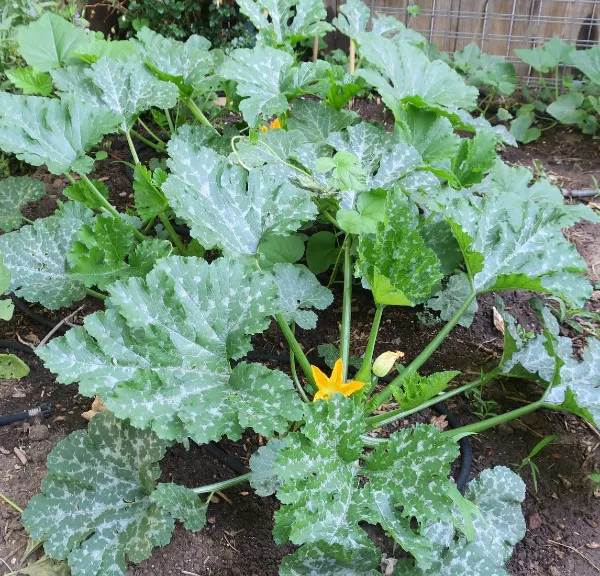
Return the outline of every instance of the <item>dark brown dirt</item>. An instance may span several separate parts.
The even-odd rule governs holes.
[[[473,438],[474,458],[473,475],[486,468],[500,464],[515,467],[543,437],[553,433],[560,436],[534,459],[541,471],[536,492],[528,469],[521,471],[529,491],[523,508],[528,524],[527,534],[508,566],[512,576],[590,576],[598,573],[590,563],[600,566],[600,497],[586,477],[600,466],[600,436],[578,418],[543,410]],[[194,535],[178,525],[170,545],[156,550],[148,561],[130,568],[130,575],[275,576],[280,559],[293,549],[289,546],[275,546],[271,533],[275,499],[259,499],[243,484],[226,492],[232,503],[220,499],[209,507],[209,526]],[[0,429],[0,491],[22,507],[37,490],[44,475],[46,454],[71,431],[87,425],[80,414],[88,408],[90,401],[78,395],[76,386],[60,386],[33,356],[20,354],[31,366],[31,374],[20,382],[0,380],[0,414],[21,410],[49,400],[56,413],[42,425],[48,427],[48,439],[33,440],[40,430],[17,424]],[[502,338],[492,324],[492,295],[480,299],[480,310],[471,329],[457,328],[426,365],[425,370],[462,369],[466,381],[501,353]],[[575,177],[595,168],[593,156],[597,154],[597,142],[568,131],[564,139],[558,133],[552,144],[568,156],[552,165],[553,148],[505,152],[508,160],[525,164],[537,158],[550,168],[561,167],[561,177],[584,187],[590,186]],[[377,352],[392,348],[404,351],[409,362],[439,329],[439,325],[424,324],[418,311],[390,308],[385,313]],[[232,472],[195,445],[187,452],[181,446],[171,449],[162,464],[163,479],[193,486],[232,477]],[[16,569],[27,538],[18,522],[18,513],[0,500],[0,558]],[[589,264],[591,280],[600,281],[599,226],[583,222],[567,232]],[[313,359],[317,344],[339,341],[339,293],[335,305],[320,315],[319,334],[298,330],[298,336]],[[540,391],[528,384],[497,384],[487,388],[483,398],[498,402],[497,414],[517,407],[527,399],[536,398]],[[362,354],[374,310],[366,295],[358,287],[354,293],[353,353]],[[130,201],[131,186],[120,165],[106,160],[95,176],[110,180],[111,199],[122,208]],[[18,312],[10,323],[0,323],[0,338],[15,340],[16,336],[42,338],[49,330]],[[39,170],[34,174],[47,182],[49,196],[25,213],[30,219],[52,213],[65,181]],[[535,318],[527,306],[528,293],[503,294],[506,304],[528,330],[535,326]],[[259,442],[254,435],[239,443],[221,442],[221,446],[246,464]],[[286,353],[275,325],[254,342],[263,352]],[[472,402],[459,397],[451,406],[465,424],[474,420]],[[29,460],[24,467],[14,454],[14,447],[22,448]],[[119,141],[113,144],[113,153],[127,158]],[[57,321],[66,311],[52,313],[33,307]],[[98,302],[88,299],[85,314],[98,308]],[[370,119],[380,120],[375,107],[363,114]],[[564,148],[566,140],[574,138],[571,148]],[[0,575],[9,570],[0,562]]]

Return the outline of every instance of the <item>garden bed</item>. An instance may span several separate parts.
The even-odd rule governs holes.
[[[518,544],[508,568],[512,575],[590,575],[599,573],[592,565],[600,566],[600,496],[585,477],[600,465],[600,435],[578,418],[542,410],[472,438],[474,457],[472,476],[491,466],[518,464],[542,438],[553,433],[560,436],[534,459],[541,471],[536,492],[529,472],[522,471],[528,490],[523,510],[529,526],[525,539]],[[170,545],[155,550],[150,559],[129,569],[129,574],[142,576],[186,574],[236,576],[275,575],[281,559],[293,549],[292,545],[276,546],[272,537],[272,514],[277,505],[274,498],[259,498],[244,484],[227,491],[228,502],[217,496],[208,511],[208,525],[196,534],[177,527]],[[0,413],[16,412],[49,401],[55,414],[41,426],[48,426],[48,437],[40,425],[23,423],[0,428],[0,491],[23,507],[38,490],[45,471],[45,459],[50,450],[73,430],[86,426],[81,414],[89,408],[90,400],[78,395],[76,386],[57,386],[53,376],[33,355],[20,355],[31,365],[31,375],[20,381],[0,381]],[[541,140],[517,150],[509,149],[504,154],[505,160],[534,168],[536,160],[566,189],[593,187],[592,174],[600,178],[597,141],[565,128],[548,131]],[[480,298],[480,309],[471,329],[456,328],[423,368],[426,373],[450,368],[477,375],[481,366],[501,354],[502,336],[492,323],[493,295]],[[401,349],[409,362],[441,327],[432,317],[412,309],[396,307],[385,312],[376,354],[386,349]],[[188,452],[181,446],[171,449],[162,465],[162,480],[192,486],[214,482],[233,476],[231,471],[195,444]],[[16,512],[3,502],[0,506],[0,557],[14,570],[27,542]],[[587,261],[593,283],[600,281],[600,225],[583,222],[566,232]],[[299,330],[297,335],[310,359],[318,343],[337,343],[341,291],[334,290],[337,301],[319,316],[320,335]],[[353,305],[353,353],[363,353],[374,312],[371,297],[356,290]],[[109,159],[101,163],[94,178],[110,178],[111,202],[121,208],[129,201],[130,183],[119,165]],[[534,398],[535,390],[526,384],[488,387],[483,398],[497,402],[497,414],[519,407],[519,397]],[[49,330],[18,311],[11,322],[0,324],[0,338],[15,340],[17,331],[22,338],[43,337]],[[66,181],[39,170],[34,175],[47,183],[48,196],[24,213],[32,219],[50,214]],[[529,293],[505,293],[506,306],[527,330],[535,327],[535,319],[527,304]],[[263,440],[254,434],[239,442],[222,441],[221,446],[245,464]],[[275,354],[288,352],[277,330],[273,329],[254,339],[255,349]],[[449,403],[463,423],[474,422],[473,405],[460,398]],[[361,114],[368,119],[382,119],[376,108],[370,103]],[[83,315],[100,308],[97,301],[87,297]],[[36,306],[38,311],[57,321],[68,313],[65,309],[51,314]],[[24,466],[12,451],[20,447],[28,458]],[[425,411],[424,417],[431,420],[436,413]],[[597,299],[589,304],[597,310],[600,306]],[[0,575],[8,571],[7,566],[0,564]]]

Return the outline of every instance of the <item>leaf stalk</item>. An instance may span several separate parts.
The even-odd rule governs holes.
[[[473,291],[452,317],[440,331],[414,360],[389,384],[382,390],[373,396],[367,404],[367,413],[370,413],[385,403],[392,396],[393,388],[401,383],[404,378],[417,372],[421,367],[437,349],[460,320],[476,297],[476,293]]]

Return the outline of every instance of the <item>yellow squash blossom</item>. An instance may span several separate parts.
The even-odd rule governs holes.
[[[270,124],[268,127],[263,125],[260,129],[264,133],[271,129],[281,129],[281,125],[279,119],[275,118]]]
[[[312,402],[322,399],[329,400],[332,394],[337,393],[341,393],[347,396],[359,390],[364,386],[364,382],[352,381],[344,383],[342,380],[342,359],[338,359],[334,366],[331,377],[329,377],[325,374],[317,367],[311,365],[313,377],[318,388]]]

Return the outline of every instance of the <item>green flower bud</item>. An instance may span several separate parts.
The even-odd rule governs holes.
[[[383,377],[390,373],[393,370],[395,362],[400,358],[404,357],[404,353],[399,351],[391,352],[393,351],[388,351],[381,354],[374,362],[372,370],[374,375],[378,377]]]

